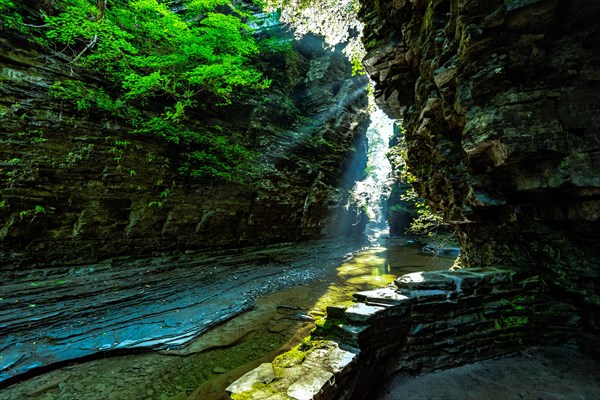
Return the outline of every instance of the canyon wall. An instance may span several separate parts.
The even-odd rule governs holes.
[[[102,82],[85,70],[76,68],[58,53],[49,54],[6,28],[0,39],[0,175],[2,179],[0,215],[0,262],[4,276],[34,265],[81,265],[109,258],[150,256],[192,250],[246,246],[330,237],[361,232],[361,212],[352,203],[348,190],[361,175],[366,162],[366,130],[368,121],[365,77],[352,77],[350,64],[340,50],[325,49],[322,40],[309,36],[293,44],[289,51],[263,55],[267,76],[274,81],[264,100],[209,110],[197,117],[228,135],[242,135],[250,149],[260,155],[260,173],[243,184],[213,179],[185,177],[177,172],[183,164],[181,149],[156,137],[134,135],[128,121],[119,120],[94,109],[81,109],[70,103],[51,97],[48,91],[55,82],[67,79],[79,81],[86,87],[98,87]],[[282,32],[280,40],[292,42],[293,34]]]
[[[570,299],[585,314],[584,325],[596,331],[600,330],[600,267],[598,247],[600,232],[600,96],[600,5],[594,2],[547,0],[401,0],[395,1],[363,0],[360,16],[365,23],[366,68],[376,84],[375,93],[378,102],[392,117],[403,120],[408,148],[408,166],[417,179],[416,188],[434,210],[443,212],[446,220],[456,228],[462,244],[462,264],[467,267],[500,266],[541,272],[543,282],[554,290],[556,296]]]
[[[537,0],[361,0],[360,18],[365,22],[364,41],[368,52],[363,62],[375,85],[375,98],[385,111],[403,124],[408,154],[407,166],[418,181],[414,184],[419,194],[456,229],[461,241],[462,270],[408,274],[397,279],[394,286],[356,294],[357,303],[345,309],[329,306],[326,317],[300,346],[240,378],[228,388],[229,398],[264,397],[327,399],[371,399],[384,378],[397,373],[410,375],[482,360],[537,345],[575,341],[585,353],[599,356],[598,335],[600,328],[600,173],[600,45],[600,4],[583,1]]]
[[[323,40],[309,35],[297,42],[284,26],[276,25],[256,33],[279,41],[280,50],[259,55],[265,76],[273,81],[269,90],[241,103],[219,107],[209,105],[191,117],[255,153],[258,166],[240,180],[196,177],[180,173],[190,150],[155,136],[136,134],[134,124],[92,107],[51,96],[51,87],[58,81],[72,80],[85,89],[105,86],[98,76],[75,66],[64,55],[34,45],[17,32],[0,27],[0,312],[1,327],[0,386],[8,385],[41,368],[100,353],[141,348],[173,348],[184,345],[213,326],[253,307],[253,299],[260,294],[315,278],[354,247],[332,240],[316,243],[309,240],[362,234],[367,218],[349,194],[354,182],[362,177],[366,164],[368,115],[365,77],[352,77],[352,66],[340,49],[325,48]],[[149,116],[158,107],[148,103]]]

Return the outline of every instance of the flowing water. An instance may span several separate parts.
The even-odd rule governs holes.
[[[67,366],[38,376],[4,389],[0,394],[1,400],[31,399],[56,400],[102,399],[127,400],[148,399],[175,400],[196,399],[200,400],[225,399],[224,390],[226,386],[248,371],[296,345],[314,328],[314,319],[324,317],[327,305],[349,305],[355,292],[384,286],[392,282],[399,275],[417,271],[447,269],[452,265],[453,259],[432,256],[422,253],[418,245],[407,245],[403,240],[387,240],[383,246],[376,246],[356,253],[322,279],[309,284],[272,293],[258,299],[256,308],[213,329],[182,350],[145,353],[111,357]]]

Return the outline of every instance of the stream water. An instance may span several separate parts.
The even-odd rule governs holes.
[[[275,292],[257,299],[256,308],[210,330],[184,349],[110,357],[71,365],[37,376],[4,389],[0,394],[1,400],[34,399],[53,400],[106,399],[127,400],[148,399],[171,400],[210,400],[225,399],[224,389],[241,375],[296,345],[314,328],[314,319],[324,317],[327,305],[351,304],[353,293],[388,285],[399,275],[417,271],[447,269],[453,264],[453,259],[431,256],[420,251],[421,246],[406,244],[404,240],[390,239],[379,245],[356,253],[336,268],[331,269],[325,277],[309,284]]]

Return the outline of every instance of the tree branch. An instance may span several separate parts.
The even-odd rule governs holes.
[[[47,24],[41,25],[36,25],[24,23],[22,23],[23,26],[35,28],[47,28],[48,26]]]
[[[96,44],[98,36],[96,34],[94,37],[86,46],[70,63],[70,64],[74,64],[80,57],[92,47]]]

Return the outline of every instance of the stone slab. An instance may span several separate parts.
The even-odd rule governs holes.
[[[335,374],[342,372],[346,368],[353,363],[357,356],[357,354],[340,348],[336,342],[327,342],[326,347],[318,348],[310,352],[306,357],[302,365],[310,368],[315,367],[322,368]]]
[[[354,296],[357,300],[366,302],[370,302],[380,304],[398,305],[404,303],[409,302],[410,298],[404,294],[399,293],[394,289],[388,287],[369,291],[364,291],[355,293]]]
[[[416,272],[403,275],[395,280],[395,284],[400,288],[410,290],[455,290],[456,286],[455,279],[441,272],[432,271],[430,272]]]
[[[275,379],[275,374],[272,367],[272,364],[268,363],[264,363],[245,374],[226,388],[226,392],[230,395],[235,394],[241,394],[253,390],[253,385],[258,384],[267,384],[271,382]]]
[[[374,316],[378,313],[385,309],[385,307],[367,305],[363,303],[356,303],[346,309],[345,314],[346,318],[351,321],[359,323],[364,323],[370,320]]]
[[[321,391],[323,387],[334,382],[334,375],[332,372],[319,368],[312,368],[310,369],[306,368],[306,373],[302,379],[290,385],[287,391],[288,396],[295,400],[312,400]]]

